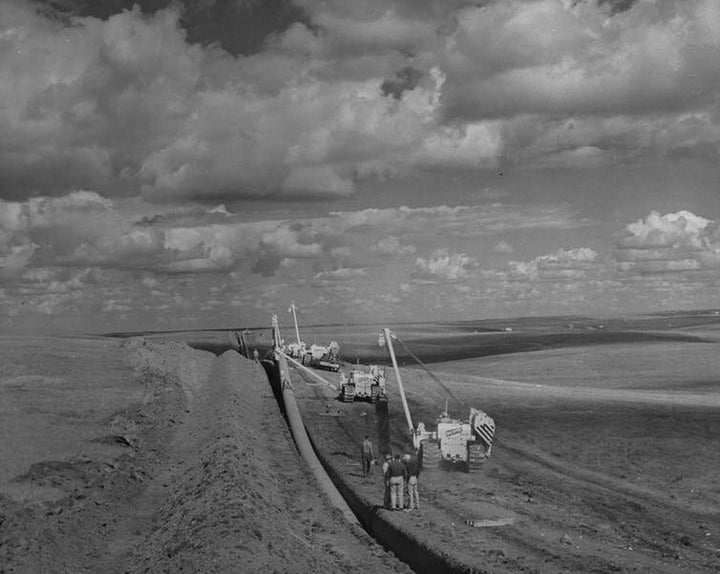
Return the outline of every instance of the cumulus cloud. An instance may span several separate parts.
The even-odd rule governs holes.
[[[20,244],[14,244],[3,241],[2,235],[0,235],[0,278],[4,280],[10,280],[20,276],[22,274],[35,251],[37,245],[27,242]]]
[[[415,247],[411,245],[401,245],[399,240],[396,236],[388,235],[387,237],[383,237],[372,249],[372,251],[380,255],[391,256],[395,256],[412,255],[417,251]]]
[[[281,225],[273,230],[263,234],[260,241],[262,247],[277,253],[283,257],[295,257],[306,258],[318,256],[322,249],[322,246],[315,242],[307,242],[303,240],[303,228],[298,225],[293,224],[289,225]]]
[[[720,228],[716,222],[684,210],[662,215],[655,210],[644,219],[639,220],[627,226],[624,235],[617,240],[615,254],[620,270],[628,272],[651,273],[669,273],[720,268]]]
[[[448,116],[468,120],[503,118],[504,156],[520,164],[548,167],[598,167],[650,151],[661,154],[683,146],[684,138],[711,142],[716,151],[720,135],[712,101],[720,82],[720,72],[713,64],[718,48],[720,9],[712,0],[687,3],[637,2],[623,11],[612,10],[601,3],[540,0],[529,2],[517,0],[461,9],[457,16],[457,27],[447,41],[442,68],[447,78],[445,93]],[[576,130],[567,129],[569,122]]]
[[[0,255],[3,259],[3,278],[8,279],[10,275],[16,276],[32,263],[35,272],[46,266],[93,267],[124,269],[143,269],[159,272],[222,271],[233,267],[234,259],[231,248],[253,236],[258,241],[263,229],[262,225],[255,224],[237,228],[231,225],[184,227],[168,226],[169,219],[162,217],[138,217],[133,209],[125,209],[115,202],[90,191],[79,191],[58,197],[35,197],[23,202],[8,202],[0,200]],[[204,221],[205,210],[189,210],[197,215],[196,221]],[[227,220],[227,212],[220,216]]]
[[[36,252],[40,260],[69,256],[70,251],[90,237],[107,231],[113,225],[110,202],[95,193],[86,191],[78,191],[59,198],[32,198],[25,202],[9,202],[0,200],[0,254],[3,258],[3,277],[17,276],[29,263],[30,259]]]
[[[93,18],[78,19],[68,28],[38,13],[31,3],[13,0],[5,4],[3,12],[0,83],[5,110],[0,125],[5,136],[0,149],[0,172],[5,193],[16,195],[28,188],[41,193],[61,193],[76,187],[102,187],[110,184],[112,179],[131,177],[143,157],[160,141],[175,129],[176,123],[187,110],[186,101],[202,54],[187,44],[177,27],[177,16],[167,11],[144,19],[137,10],[115,16],[104,22]]]
[[[204,198],[283,195],[320,196],[348,195],[354,191],[353,173],[371,175],[380,169],[408,168],[428,159],[438,163],[491,161],[498,148],[497,133],[481,124],[449,130],[442,123],[440,104],[444,75],[431,65],[413,75],[407,66],[396,70],[402,85],[389,92],[382,87],[389,70],[373,65],[358,77],[347,72],[361,55],[338,59],[331,46],[340,39],[366,47],[381,37],[396,41],[403,35],[417,39],[418,26],[389,10],[375,22],[342,22],[329,14],[317,17],[314,31],[299,23],[267,44],[265,51],[246,57],[233,57],[216,46],[204,47],[189,43],[173,8],[146,15],[137,8],[102,19],[77,17],[69,28],[37,12],[27,1],[11,0],[4,16],[1,83],[6,112],[0,119],[5,144],[0,146],[0,182],[7,197],[18,197],[29,190],[38,195],[62,194],[73,188],[90,187],[112,195],[117,190],[142,190],[146,198],[159,201],[191,197]],[[395,44],[383,41],[379,45],[378,63]],[[418,25],[432,36],[433,26],[428,22]],[[297,38],[310,41],[298,52]],[[369,170],[368,165],[381,157],[380,164]]]
[[[106,18],[74,18],[68,26],[37,11],[29,0],[7,0],[4,5],[0,47],[0,95],[4,106],[0,121],[0,188],[4,198],[62,195],[79,188],[95,189],[107,197],[140,193],[153,202],[200,198],[211,202],[241,197],[328,198],[352,195],[364,179],[387,176],[402,177],[418,168],[487,169],[503,161],[526,167],[600,167],[648,152],[715,159],[720,140],[715,101],[720,75],[715,62],[720,41],[720,9],[714,0],[691,2],[562,2],[555,0],[492,2],[375,2],[356,9],[343,2],[299,1],[307,19],[268,39],[259,52],[237,57],[217,46],[191,43],[175,7],[145,15],[138,7]]]
[[[464,113],[506,115],[517,113],[557,112],[572,109],[578,112],[602,113],[612,109],[614,113],[691,108],[710,101],[719,73],[711,64],[718,46],[717,23],[720,19],[717,4],[709,0],[678,5],[665,2],[640,2],[629,11],[613,16],[594,2],[559,2],[554,0],[514,1],[464,9],[458,17],[458,27],[450,41],[453,47],[447,68],[448,76],[459,89],[450,94],[451,105]]]
[[[472,268],[478,264],[476,259],[464,253],[458,253],[450,254],[447,249],[437,249],[427,258],[418,257],[415,264],[416,268],[414,276],[421,279],[452,281],[460,280],[469,277]]]
[[[427,236],[429,228],[436,234],[464,239],[501,233],[509,229],[572,229],[586,224],[565,207],[522,207],[505,205],[406,207],[337,212],[318,217],[251,221],[222,209],[193,206],[155,209],[151,204],[104,197],[93,191],[78,191],[57,197],[35,197],[22,202],[0,201],[0,257],[3,281],[21,281],[50,267],[109,269],[147,274],[220,274],[243,270],[268,277],[281,273],[310,275],[320,269],[353,269],[382,267],[390,256],[408,273],[414,268],[418,245],[432,245]],[[449,255],[444,259],[440,257],[420,258],[417,277],[442,276],[455,280],[462,277],[472,259]]]
[[[508,263],[510,277],[523,280],[560,281],[566,281],[583,279],[600,268],[598,253],[593,249],[585,247],[567,249],[561,248],[550,254],[542,255],[530,261],[512,261]]]

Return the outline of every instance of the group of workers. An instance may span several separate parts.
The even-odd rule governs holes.
[[[402,456],[386,454],[382,469],[384,484],[384,506],[390,510],[404,510],[408,511],[419,510],[418,480],[420,472],[420,466],[417,459],[408,454]],[[363,477],[370,476],[374,459],[374,447],[366,434],[361,448],[362,468]],[[407,492],[408,504],[406,509],[404,502]]]

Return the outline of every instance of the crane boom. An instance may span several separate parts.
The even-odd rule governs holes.
[[[382,331],[385,343],[389,351],[391,359],[395,372],[402,403],[410,433],[414,438],[415,431],[410,413],[405,394],[404,389],[392,343],[392,337],[394,336],[388,328],[384,328]]]
[[[282,347],[282,340],[280,335],[278,319],[277,315],[273,314],[272,319],[272,334],[273,338],[274,350],[280,350]]]
[[[292,313],[294,324],[294,326],[297,342],[299,346],[301,343],[296,312],[296,307],[294,301],[291,301],[290,312]]]

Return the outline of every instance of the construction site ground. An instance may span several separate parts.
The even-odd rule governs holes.
[[[0,572],[410,572],[409,568],[388,551],[345,523],[337,511],[329,507],[300,460],[262,367],[229,350],[227,341],[212,343],[219,356],[159,337],[126,339],[3,338],[0,342],[0,434]],[[385,511],[379,467],[366,479],[360,475],[359,442],[367,432],[377,444],[376,406],[369,403],[341,403],[329,387],[293,372],[294,387],[307,427],[321,454],[360,497],[420,547],[429,548],[459,570],[495,573],[524,572],[552,573],[573,572],[715,573],[720,559],[720,397],[718,390],[716,332],[687,333],[687,341],[623,342],[567,348],[459,360],[457,348],[447,350],[454,360],[429,365],[459,400],[447,403],[451,414],[463,418],[469,404],[493,415],[497,428],[492,454],[481,474],[466,474],[462,468],[422,472],[420,479],[421,511],[405,513]],[[402,368],[412,416],[431,428],[447,393],[426,373],[409,365]],[[393,374],[389,373],[388,402],[393,451],[409,452],[411,446]],[[433,341],[435,357],[442,357],[442,341]],[[334,381],[340,374],[319,372]]]
[[[0,378],[1,471],[0,476],[0,572],[33,573],[209,573],[213,572],[264,573],[411,572],[407,567],[360,530],[349,527],[340,513],[328,505],[300,459],[262,367],[231,350],[219,357],[176,342],[150,342],[143,340],[1,338],[0,351],[4,369]]]
[[[306,373],[298,372],[295,388],[310,433],[329,462],[360,495],[419,544],[445,556],[459,570],[496,573],[582,573],[633,572],[644,573],[716,573],[720,558],[720,403],[715,365],[716,344],[658,342],[539,352],[432,364],[432,368],[464,406],[450,399],[449,414],[466,419],[471,404],[492,414],[498,427],[491,457],[480,474],[467,474],[462,466],[423,472],[420,477],[420,512],[390,512],[383,509],[383,486],[379,467],[368,479],[361,476],[359,446],[364,433],[378,441],[376,406],[366,402],[340,403],[332,389]],[[431,376],[417,368],[401,368],[414,424],[422,420],[430,429],[448,394]],[[393,374],[387,387],[393,452],[412,452],[407,425]],[[512,374],[516,379],[486,378],[478,373]],[[644,370],[635,374],[628,369],[641,364]],[[336,382],[332,374],[320,373],[327,381]]]

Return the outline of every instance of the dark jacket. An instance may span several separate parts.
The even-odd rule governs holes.
[[[405,464],[407,475],[409,477],[414,476],[419,478],[420,471],[420,467],[417,461],[412,459]]]
[[[388,467],[386,475],[388,478],[393,477],[406,477],[405,466],[400,460],[394,459],[390,463]]]

